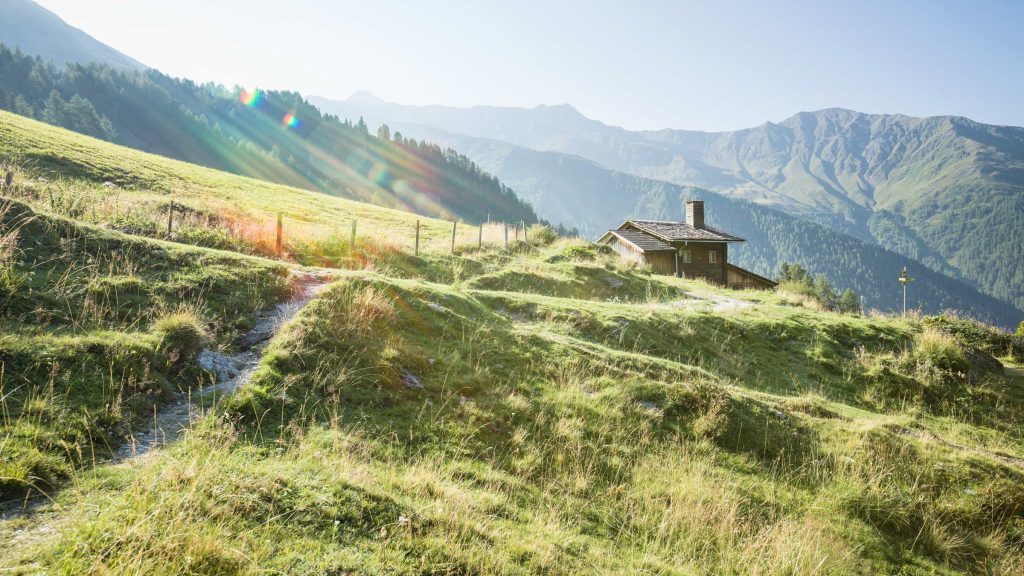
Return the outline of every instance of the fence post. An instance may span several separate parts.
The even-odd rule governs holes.
[[[351,251],[355,249],[357,221],[354,217],[351,224],[350,250]]]
[[[174,210],[174,201],[171,199],[168,210],[167,233],[167,237],[170,239],[172,236],[173,214]]]
[[[519,238],[519,226],[518,224],[514,226],[514,230],[515,242],[517,242],[518,244]]]
[[[453,224],[451,244],[451,253],[454,254],[456,234],[457,220],[453,220]]]
[[[420,220],[418,219],[416,220],[415,239],[415,246],[414,253],[417,257],[419,253],[420,233]]]
[[[528,245],[528,236],[527,227],[524,219],[522,222],[524,238],[524,243],[525,241]]]
[[[482,249],[482,237],[484,224],[482,223],[479,228],[478,237],[478,249]]]
[[[508,225],[507,223],[503,223],[504,229],[504,246],[507,251],[508,248]]]
[[[278,257],[282,256],[283,225],[283,212],[278,212],[277,216],[276,237],[275,248],[275,252]]]
[[[14,173],[13,170],[8,170],[5,177],[4,184],[4,188],[7,189],[11,188],[13,184]]]

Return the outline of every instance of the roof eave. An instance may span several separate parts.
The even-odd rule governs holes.
[[[606,237],[610,235],[631,246],[636,249],[642,253],[649,252],[647,250],[628,239],[618,234],[616,234],[614,230],[610,230],[597,242],[601,242]]]

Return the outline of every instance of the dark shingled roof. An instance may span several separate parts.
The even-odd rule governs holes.
[[[658,238],[642,231],[634,229],[619,229],[608,232],[611,234],[617,236],[635,245],[646,252],[655,251],[672,251],[673,247],[669,244]]]
[[[696,228],[686,223],[678,222],[635,220],[628,220],[615,232],[620,233],[632,226],[668,242],[683,241],[739,242],[745,241],[743,239],[709,227]]]

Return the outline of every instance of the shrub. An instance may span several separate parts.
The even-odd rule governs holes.
[[[550,226],[543,224],[534,224],[529,228],[528,235],[531,242],[536,245],[545,246],[552,244],[556,240],[558,239],[558,234],[556,230]]]
[[[971,367],[967,353],[954,337],[935,328],[927,327],[916,336],[910,347],[894,358],[883,359],[880,365],[871,367],[868,372],[869,383],[868,394],[881,407],[896,408],[909,404],[918,405],[932,412],[944,413],[962,403],[972,395],[968,385],[967,372]]]
[[[209,335],[197,311],[185,308],[180,308],[175,311],[162,316],[154,322],[152,330],[160,339],[160,349],[168,361],[168,365],[173,365],[181,361],[192,357],[199,352],[209,339]]]
[[[572,260],[583,261],[594,261],[596,258],[596,252],[594,246],[590,244],[579,244],[575,245],[570,245],[563,249],[562,254],[566,257]]]
[[[1010,355],[1017,358],[1024,358],[1024,338],[971,319],[960,318],[947,314],[948,315],[926,317],[923,322],[928,326],[954,336],[961,344],[984,351],[995,356]]]
[[[965,352],[957,341],[955,337],[940,330],[932,328],[927,328],[916,336],[910,355],[918,365],[927,363],[944,370],[961,373],[966,372],[969,366]]]

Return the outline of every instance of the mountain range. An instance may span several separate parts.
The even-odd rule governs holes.
[[[342,101],[310,97],[320,109],[345,117],[362,117],[372,125],[384,122],[410,136],[425,136],[458,149],[514,187],[524,197],[534,203],[542,216],[563,224],[566,217],[592,236],[630,216],[655,217],[661,209],[643,203],[641,194],[615,188],[585,187],[589,202],[575,203],[572,212],[558,211],[564,200],[546,198],[559,185],[542,175],[546,164],[573,164],[572,157],[595,164],[589,168],[643,177],[655,182],[692,186],[778,210],[905,255],[908,261],[974,284],[982,291],[1020,307],[1024,306],[1024,262],[1019,253],[1024,237],[1024,128],[984,125],[959,116],[916,118],[900,115],[871,115],[840,109],[800,113],[780,122],[737,131],[715,133],[680,130],[630,131],[587,118],[568,105],[531,108],[410,106],[388,103],[364,92]],[[512,162],[510,145],[539,153],[530,155],[520,151]],[[665,216],[678,217],[677,205]]]
[[[631,131],[589,119],[567,104],[532,108],[407,106],[389,103],[364,92],[340,102],[290,92],[250,91],[246,102],[241,89],[175,79],[113,57],[119,54],[27,0],[4,0],[0,5],[16,25],[0,30],[0,41],[20,51],[0,50],[0,107],[132,147],[229,171],[431,215],[468,219],[548,220],[594,237],[628,217],[680,219],[684,199],[700,196],[710,203],[709,221],[751,240],[732,254],[738,263],[770,277],[783,261],[801,262],[839,286],[857,289],[867,306],[894,309],[901,299],[895,276],[904,264],[921,280],[911,292],[911,305],[933,313],[950,308],[1009,327],[1024,318],[1024,264],[1016,253],[1023,244],[1024,137],[1022,129],[990,126],[955,117],[917,119],[898,115],[869,115],[838,109],[799,114],[782,122],[734,132],[711,133],[679,130]],[[61,53],[57,48],[83,41],[87,49]],[[391,127],[374,137],[370,132],[385,123]],[[29,41],[22,38],[27,28],[37,31]],[[289,127],[283,118],[299,119]]]

